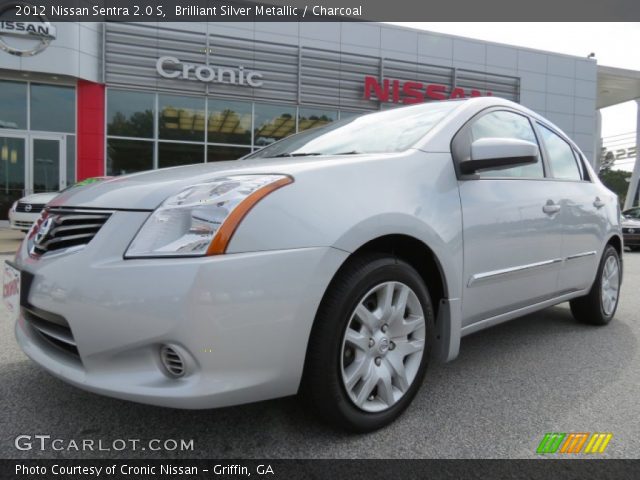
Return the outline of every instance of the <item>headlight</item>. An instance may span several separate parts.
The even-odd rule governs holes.
[[[216,179],[210,182],[192,186],[165,200],[146,221],[131,243],[124,258],[147,257],[200,256],[225,253],[227,246],[241,220],[258,201],[276,189],[293,182],[292,178],[284,175],[235,175]]]

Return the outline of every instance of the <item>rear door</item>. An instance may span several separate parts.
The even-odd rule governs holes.
[[[615,200],[597,184],[592,182],[579,153],[564,139],[550,127],[538,123],[537,127],[547,159],[553,181],[559,187],[561,211],[560,216],[563,226],[562,257],[564,261],[558,280],[558,291],[564,293],[584,289],[591,285],[595,277],[607,228],[606,205]]]
[[[493,171],[485,171],[470,179],[461,179],[459,183],[463,216],[464,254],[463,327],[544,300],[555,295],[561,263],[562,224],[560,219],[559,192],[556,183],[546,178],[546,168],[540,154],[539,163]],[[474,140],[487,137],[514,138],[539,143],[529,117],[515,111],[495,109],[477,116],[457,134],[453,145],[454,151],[466,150]]]

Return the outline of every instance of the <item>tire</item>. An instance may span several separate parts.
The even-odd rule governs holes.
[[[331,283],[320,305],[310,337],[301,391],[304,398],[319,415],[337,428],[355,432],[369,432],[388,425],[408,407],[420,386],[426,372],[434,340],[434,314],[428,290],[418,272],[406,262],[385,254],[364,254],[350,260],[344,265]],[[420,358],[418,351],[421,345],[423,350]],[[401,309],[404,297],[406,308]]]
[[[607,245],[602,256],[598,269],[596,278],[589,293],[585,296],[574,299],[570,303],[571,311],[575,319],[586,324],[597,325],[606,325],[611,321],[615,314],[618,305],[622,273],[620,259],[616,249],[610,245]],[[615,298],[612,300],[604,300],[603,288],[609,292],[609,297],[615,292]],[[605,280],[605,269],[609,275],[615,275],[609,280]],[[616,273],[612,273],[613,264],[615,265]]]

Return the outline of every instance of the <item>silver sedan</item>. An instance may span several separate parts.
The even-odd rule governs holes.
[[[608,324],[616,313],[622,276],[622,238],[617,197],[603,186],[577,146],[553,124],[522,106],[495,97],[423,104],[350,118],[281,140],[240,160],[173,168],[130,175],[66,191],[50,203],[5,271],[5,297],[15,304],[17,341],[29,357],[56,376],[89,391],[139,402],[179,408],[211,408],[302,393],[320,415],[342,428],[366,432],[383,426],[398,416],[410,403],[423,380],[430,359],[449,361],[456,358],[462,336],[567,300],[577,320],[592,325]]]

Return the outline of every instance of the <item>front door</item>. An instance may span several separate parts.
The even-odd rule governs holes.
[[[464,250],[463,327],[551,298],[556,292],[561,265],[562,221],[558,214],[556,182],[547,179],[542,158],[540,155],[537,163],[493,171],[483,170],[474,178],[461,181],[459,185],[463,218]],[[470,149],[471,142],[483,138],[513,138],[538,143],[533,126],[527,117],[514,111],[498,109],[484,112],[470,122],[455,138],[456,148]]]
[[[552,212],[545,212],[544,206],[554,201],[557,196],[552,180],[512,179],[482,179],[465,181],[460,185],[464,230],[464,269],[463,302],[464,326],[548,299],[555,294],[561,265],[562,223],[560,216]]]
[[[42,135],[32,134],[30,148],[30,161],[28,166],[27,177],[27,193],[56,192],[67,187],[66,178],[66,157],[64,135]]]

